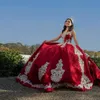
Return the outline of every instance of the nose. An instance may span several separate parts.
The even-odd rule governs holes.
[[[69,23],[70,22],[65,23],[68,25]]]

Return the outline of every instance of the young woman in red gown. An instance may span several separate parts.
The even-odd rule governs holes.
[[[44,41],[39,47],[31,56],[25,65],[22,69],[19,75],[17,76],[16,81],[21,83],[23,85],[28,87],[33,88],[43,89],[48,92],[52,92],[54,89],[55,88],[62,86],[63,86],[75,89],[76,90],[81,90],[83,91],[92,89],[94,83],[98,84],[99,86],[100,82],[100,70],[96,65],[91,59],[90,57],[86,55],[86,54],[79,46],[76,38],[76,34],[74,30],[72,18],[69,18],[65,21],[64,26],[64,27],[61,33],[58,37],[53,39],[49,41]],[[54,42],[60,39],[61,38],[63,39],[63,43]],[[75,44],[74,46],[71,42],[72,38],[74,39]]]

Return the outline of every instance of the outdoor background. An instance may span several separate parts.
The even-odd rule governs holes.
[[[16,76],[18,76],[22,68],[29,58],[43,41],[52,39],[59,35],[63,29],[64,21],[69,17],[73,18],[77,39],[81,48],[87,53],[88,53],[95,63],[97,64],[98,68],[100,68],[100,0],[0,0],[0,100],[66,100],[100,100],[100,87],[96,86],[93,86],[93,89],[89,91],[83,92],[70,90],[70,89],[63,87],[57,89],[56,88],[54,92],[50,93],[45,93],[44,91],[25,87],[15,81]],[[58,42],[62,42],[61,38]]]
[[[49,40],[59,35],[62,30],[66,18],[71,17],[74,19],[75,29],[77,37],[79,44],[83,49],[93,51],[100,51],[100,26],[100,0],[0,0],[0,43],[4,43],[2,44],[9,43],[15,43],[19,42],[23,44],[23,45],[27,45],[32,46],[30,45],[40,44],[45,40]],[[59,40],[60,42],[63,40]]]

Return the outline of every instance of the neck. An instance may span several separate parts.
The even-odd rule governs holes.
[[[69,29],[69,27],[66,27],[66,31],[70,30]]]

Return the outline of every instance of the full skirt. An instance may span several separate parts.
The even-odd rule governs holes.
[[[100,70],[98,67],[91,59],[78,45],[74,45],[70,43],[62,43],[64,44],[56,43],[47,43],[44,41],[39,47],[31,56],[26,63],[19,74],[16,79],[17,82],[19,82],[23,85],[31,88],[46,89],[52,89],[64,86],[67,88],[72,88],[76,90],[81,90],[83,91],[92,89],[93,84],[97,84],[100,85]]]

